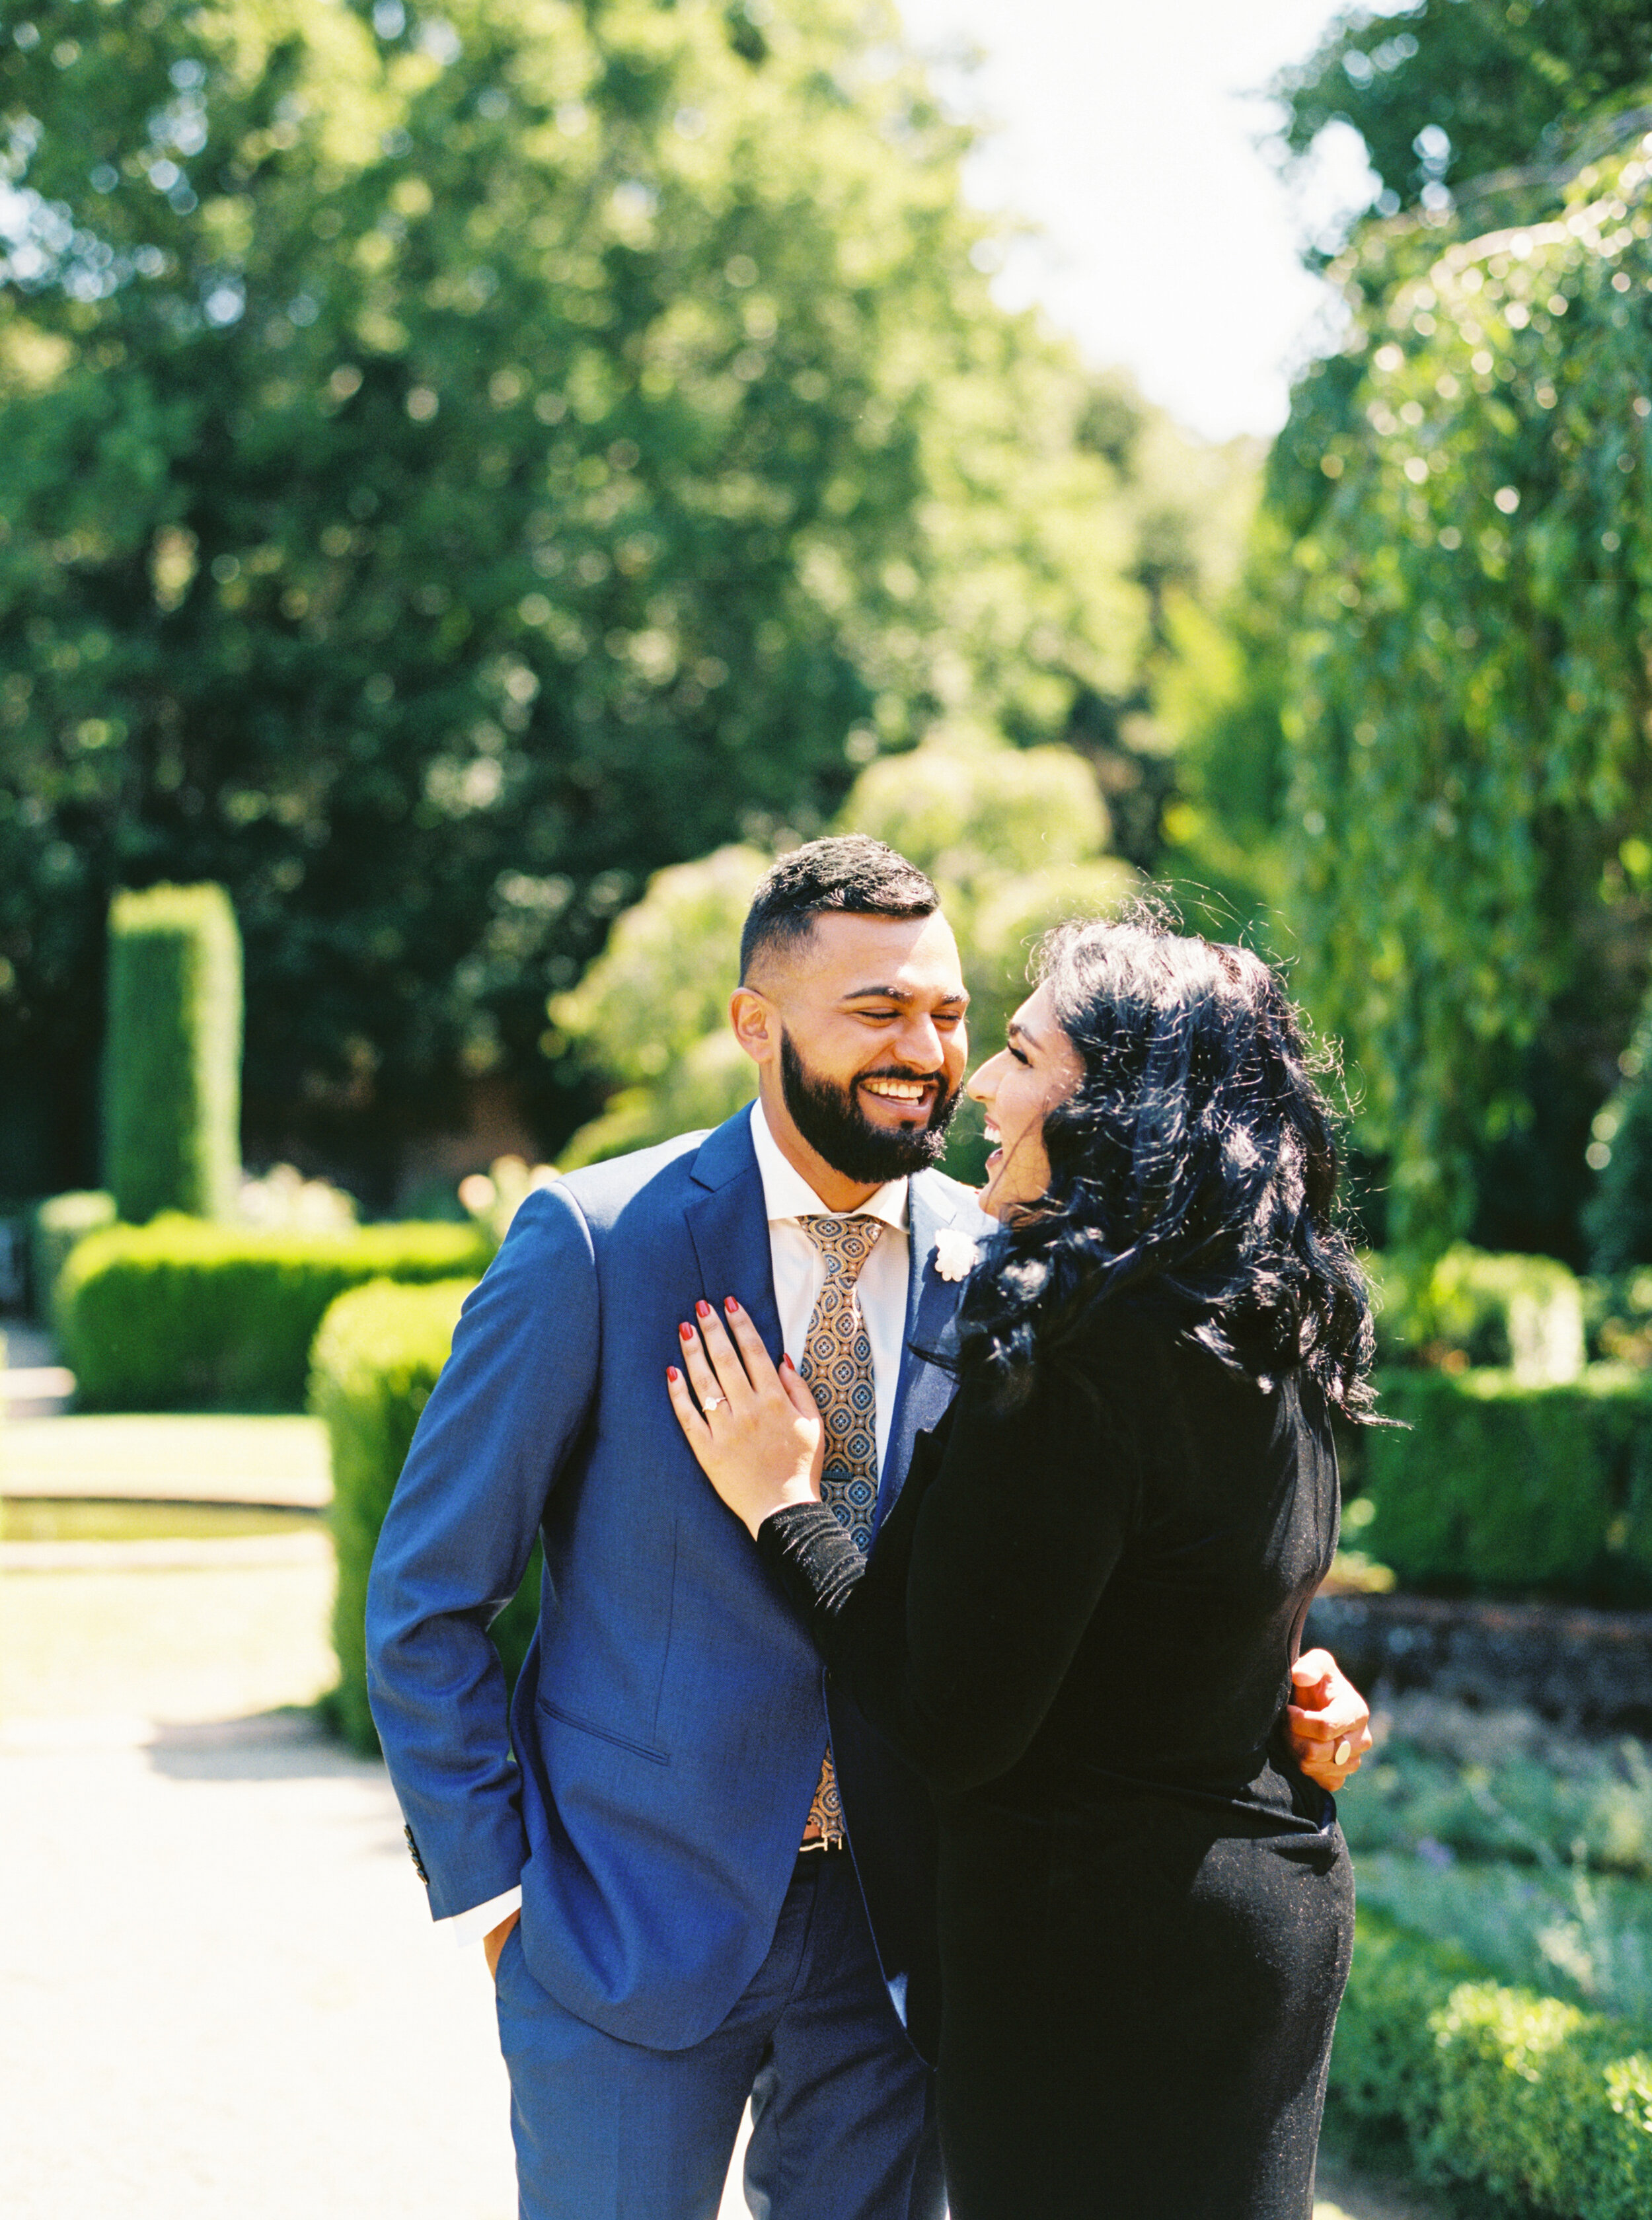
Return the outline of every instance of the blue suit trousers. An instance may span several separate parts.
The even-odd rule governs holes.
[[[662,2050],[627,2042],[589,2024],[558,2005],[530,1973],[519,1928],[507,1940],[497,1975],[500,2036],[510,2077],[521,2220],[714,2220],[747,2098],[754,2120],[745,2168],[745,2195],[755,2220],[941,2220],[946,2208],[934,2127],[932,2078],[901,2031],[882,1978],[854,1870],[846,1855],[801,1855],[767,1956],[720,2027],[686,2049]]]

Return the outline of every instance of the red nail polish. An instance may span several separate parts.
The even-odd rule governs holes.
[[[789,1353],[782,1353],[782,1356],[781,1361],[782,1369],[792,1370],[795,1369]]]
[[[726,1299],[725,1307],[726,1312],[732,1314],[739,1313],[739,1307],[737,1300],[731,1296]]]
[[[680,1338],[685,1344],[691,1343],[693,1337],[693,1330],[687,1323],[680,1324],[679,1330]]]
[[[710,1304],[702,1300],[696,1303],[696,1309],[697,1314],[702,1317],[709,1317],[713,1314]]]
[[[679,1382],[681,1376],[676,1367],[673,1366],[667,1366],[667,1377],[669,1381],[674,1385]]]

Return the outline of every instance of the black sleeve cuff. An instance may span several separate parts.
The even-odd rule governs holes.
[[[763,1558],[779,1576],[794,1602],[821,1631],[833,1620],[864,1575],[867,1562],[832,1510],[822,1503],[787,1505],[762,1521],[757,1538]]]

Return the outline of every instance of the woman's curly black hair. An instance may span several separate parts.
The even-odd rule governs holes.
[[[1046,1114],[1043,1132],[1051,1177],[1043,1198],[1013,1213],[974,1274],[959,1317],[958,1369],[984,1376],[999,1406],[1019,1406],[1032,1392],[1042,1365],[1070,1346],[1103,1305],[1125,1300],[1263,1388],[1304,1372],[1347,1417],[1368,1419],[1374,1336],[1363,1275],[1333,1216],[1340,1161],[1332,1113],[1313,1076],[1302,1029],[1280,979],[1253,951],[1171,931],[1155,918],[1058,926],[1043,943],[1034,970],[1083,1067],[1075,1091]]]

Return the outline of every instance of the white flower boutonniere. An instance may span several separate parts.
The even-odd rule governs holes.
[[[976,1241],[959,1228],[944,1228],[937,1235],[934,1250],[934,1267],[938,1277],[948,1281],[961,1281],[969,1276],[979,1259]]]

